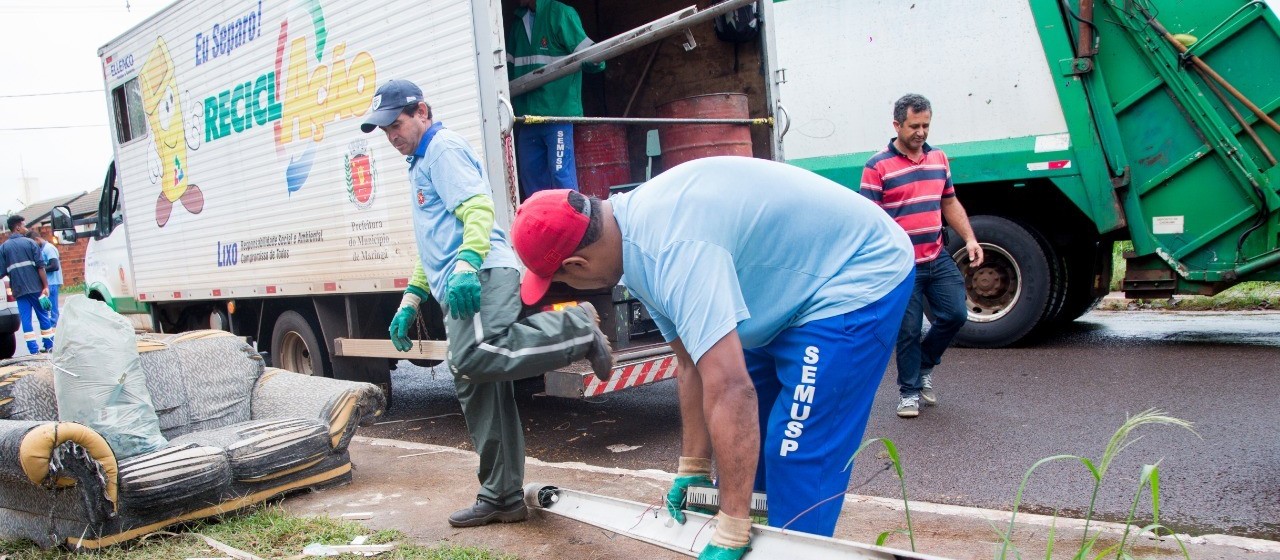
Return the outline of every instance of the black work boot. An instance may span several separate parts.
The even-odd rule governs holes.
[[[607,382],[611,378],[613,365],[612,349],[607,337],[600,328],[600,316],[594,305],[588,302],[582,302],[577,305],[585,311],[592,323],[593,345],[588,351],[586,357],[590,364],[594,374],[601,382]]]
[[[508,523],[525,521],[528,517],[528,510],[524,502],[520,501],[510,505],[502,507],[496,506],[483,500],[478,500],[474,505],[457,511],[449,516],[449,524],[454,527],[477,527],[497,522]]]

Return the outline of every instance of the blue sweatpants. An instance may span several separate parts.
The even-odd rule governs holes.
[[[20,321],[29,353],[34,354],[38,353],[40,348],[36,340],[41,339],[46,350],[52,350],[54,338],[54,329],[49,312],[45,311],[39,304],[40,293],[36,293],[17,297],[17,301]],[[41,330],[38,336],[34,330],[32,320],[33,312]]]
[[[572,124],[538,124],[521,126],[517,131],[516,146],[518,161],[518,173],[523,195],[527,197],[541,190],[562,189],[578,190],[577,174],[574,153],[574,139]]]
[[[910,275],[896,288],[876,302],[847,314],[811,322],[785,330],[766,346],[745,351],[746,364],[757,391],[761,431],[761,456],[756,471],[755,491],[767,493],[769,526],[832,537],[852,471],[845,467],[861,443],[875,395],[893,351],[902,318],[915,281]]]

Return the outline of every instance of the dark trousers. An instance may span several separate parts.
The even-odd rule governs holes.
[[[943,252],[934,260],[916,264],[915,285],[898,334],[896,361],[900,394],[905,397],[919,394],[922,388],[922,376],[931,373],[933,368],[940,363],[943,354],[967,319],[966,298],[964,280],[951,256]],[[929,332],[922,337],[923,311],[926,300],[934,317]]]

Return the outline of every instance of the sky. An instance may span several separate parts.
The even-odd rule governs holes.
[[[169,4],[171,0],[0,0],[0,21],[6,22],[0,36],[0,53],[4,53],[6,75],[0,82],[0,214],[22,208],[27,203],[19,185],[24,176],[39,180],[39,199],[79,193],[100,187],[112,154],[101,64],[96,50]]]
[[[23,207],[26,201],[19,185],[24,173],[39,180],[41,199],[100,188],[112,154],[101,65],[97,49],[169,4],[171,0],[0,0],[0,21],[5,21],[0,37],[0,52],[5,53],[5,77],[0,82],[0,214]],[[70,125],[78,128],[49,128]],[[56,92],[82,92],[52,95]]]

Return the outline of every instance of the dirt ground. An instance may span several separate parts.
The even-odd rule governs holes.
[[[283,504],[291,513],[353,518],[373,529],[399,529],[421,544],[444,543],[484,547],[526,559],[675,559],[694,555],[684,555],[536,509],[528,522],[458,530],[446,524],[449,513],[474,501],[476,455],[453,448],[397,441],[359,437],[350,446],[355,469],[352,484],[291,496]],[[993,527],[1007,527],[1008,512],[911,502],[912,519],[919,552],[956,559],[990,559],[999,548],[999,538]],[[595,467],[578,463],[546,463],[530,458],[525,480],[656,505],[660,503],[673,475],[655,470],[638,471]],[[906,527],[902,502],[848,494],[835,538],[870,544],[881,533]],[[1182,537],[1193,559],[1217,559],[1280,560],[1280,543],[1213,535]],[[1052,518],[1020,514],[1014,541],[1024,558],[1045,557]],[[1159,541],[1144,537],[1131,551],[1136,558],[1181,558],[1178,546],[1171,538]],[[1069,557],[1080,541],[1080,520],[1056,519],[1056,555]],[[1114,524],[1094,524],[1105,531],[1096,552],[1119,540],[1122,529]],[[893,535],[886,546],[909,549],[906,535]]]

